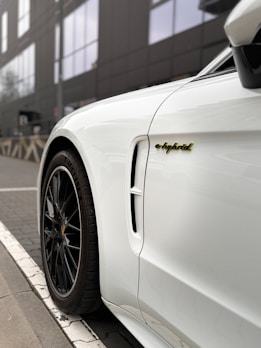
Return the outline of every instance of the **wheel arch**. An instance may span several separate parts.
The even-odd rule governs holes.
[[[48,152],[47,152],[44,164],[42,171],[41,180],[41,184],[46,172],[52,158],[59,152],[63,150],[69,149],[73,151],[77,154],[81,161],[84,168],[86,168],[85,167],[80,156],[78,151],[74,144],[67,138],[62,136],[59,136],[52,141],[48,148]]]
[[[87,177],[88,178],[92,194],[92,198],[94,202],[94,207],[96,208],[95,199],[95,195],[93,190],[93,186],[94,184],[91,178],[89,170],[88,169],[83,159],[84,156],[74,142],[69,139],[65,136],[64,135],[60,135],[56,137],[48,144],[48,148],[46,153],[44,157],[44,162],[41,171],[40,176],[38,179],[39,181],[38,186],[41,187],[47,170],[51,160],[58,152],[65,150],[69,150],[73,151],[80,161]],[[40,192],[40,200],[41,202],[42,192]],[[96,209],[95,210],[96,213]]]
[[[97,227],[98,243],[98,250],[100,253],[100,248],[98,228],[97,213],[97,206],[95,203],[95,197],[92,187],[92,183],[87,169],[80,152],[76,145],[70,140],[66,136],[60,135],[52,140],[48,147],[47,151],[45,155],[44,161],[40,176],[38,179],[39,180],[38,185],[39,188],[42,188],[43,181],[52,158],[61,151],[65,150],[69,150],[73,151],[78,158],[81,164],[84,169],[86,176],[89,182],[91,192],[94,205],[95,214]],[[40,189],[38,193],[39,197],[38,199],[39,209],[40,211],[40,207],[42,199],[42,193]],[[40,232],[40,225],[38,220],[39,225],[38,229]]]

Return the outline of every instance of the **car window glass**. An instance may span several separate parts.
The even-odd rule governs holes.
[[[229,58],[223,63],[215,70],[215,74],[217,72],[224,72],[228,70],[234,70],[236,69],[234,61],[233,56],[232,56]]]
[[[219,65],[206,73],[198,77],[194,80],[193,81],[209,78],[216,76],[234,72],[236,71],[236,67],[234,61],[233,56],[229,56],[228,58]]]

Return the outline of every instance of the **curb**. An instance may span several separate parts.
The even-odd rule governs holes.
[[[65,314],[58,309],[54,304],[50,296],[45,279],[44,275],[38,266],[21,245],[1,221],[0,222],[0,241],[4,246],[35,292],[43,302],[56,321],[75,348],[107,348],[99,339],[92,329],[84,322],[80,316],[74,316]]]

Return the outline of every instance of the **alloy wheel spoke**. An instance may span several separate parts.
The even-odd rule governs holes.
[[[53,238],[49,253],[48,254],[48,249],[46,252],[46,260],[48,267],[49,273],[55,286],[57,285],[57,280],[56,271],[58,252],[58,248],[55,248],[56,244],[55,240]]]
[[[68,199],[67,194],[68,190],[69,182],[68,178],[64,178],[67,179],[63,181],[65,181],[65,184],[63,188],[63,199],[61,201],[61,206],[60,208],[62,213],[64,210],[64,205],[67,199]],[[71,194],[70,193],[69,198],[72,193],[73,195],[73,193],[72,191]]]
[[[58,220],[54,217],[50,216],[46,211],[45,216],[48,220],[54,224],[59,224]]]
[[[75,280],[75,278],[72,273],[67,257],[65,253],[64,254],[64,263],[66,267],[65,268],[67,274],[70,282],[72,283],[70,284],[73,284]]]
[[[45,259],[50,278],[57,292],[62,295],[69,293],[75,284],[78,271],[81,248],[81,232],[79,210],[79,205],[76,190],[73,184],[73,179],[64,167],[59,167],[53,174],[49,181],[45,196],[43,222],[44,220],[43,239],[45,250]]]
[[[52,186],[53,202],[54,208],[58,217],[62,217],[61,210],[60,194],[61,188],[61,175],[59,170],[53,177],[52,180]]]
[[[63,287],[66,292],[68,289],[68,280],[70,281],[71,285],[72,285],[74,281],[70,269],[65,253],[64,248],[65,247],[61,246],[60,251],[61,264],[62,268],[61,270],[63,282]]]
[[[77,272],[78,266],[79,265],[77,265],[73,256],[67,244],[66,249],[66,251],[71,261],[73,266],[74,266],[74,267]]]
[[[67,218],[68,223],[68,225],[74,216],[78,211],[78,207],[75,208],[75,209],[68,219]]]
[[[74,196],[74,195],[75,194],[73,190],[66,199],[65,201],[64,199],[63,205],[61,207],[61,212],[64,212],[64,214],[69,205],[71,201]]]
[[[76,246],[74,246],[69,244],[68,243],[67,248],[75,250],[80,251],[80,247]]]
[[[52,191],[54,202],[55,205],[56,203],[57,205],[58,201],[60,186],[60,178],[59,180],[60,176],[59,171],[53,176],[52,181]]]
[[[69,228],[77,232],[80,232],[80,228],[76,226],[71,224],[72,223],[68,223],[67,226],[67,228]]]
[[[46,200],[47,206],[48,214],[50,218],[53,218],[54,216],[54,209],[53,202],[49,199],[51,198],[47,197],[47,202]]]
[[[46,256],[46,260],[49,265],[49,262],[53,255],[53,246],[52,246],[50,251],[49,253],[47,249]]]
[[[53,204],[54,204],[54,200],[52,190],[50,185],[48,188],[48,192],[47,199],[49,199],[52,203]]]
[[[65,272],[64,266],[64,262],[63,258],[61,254],[62,253],[61,248],[61,246],[58,247],[55,264],[56,286],[61,292],[66,291],[67,291],[67,278]],[[60,259],[60,265],[58,261],[58,260]]]
[[[56,240],[52,239],[52,243],[51,246],[50,251],[47,256],[46,259],[47,263],[49,264],[52,269],[53,265],[54,251],[54,249],[55,241]]]
[[[46,228],[45,227],[44,232],[47,237],[46,239],[46,243],[48,243],[50,239],[53,239],[54,235],[53,237],[53,232]],[[48,241],[47,239],[48,237]]]

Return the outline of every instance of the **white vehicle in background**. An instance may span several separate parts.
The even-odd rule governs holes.
[[[92,313],[105,304],[145,347],[206,348],[247,348],[261,347],[261,68],[261,0],[242,0],[227,19],[225,30],[232,46],[226,50],[196,77],[151,88],[108,99],[83,108],[62,119],[51,133],[42,158],[39,176],[39,226],[45,275],[52,298],[61,309],[69,313]]]

